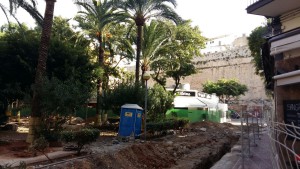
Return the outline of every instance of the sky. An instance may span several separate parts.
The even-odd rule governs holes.
[[[204,37],[210,38],[219,37],[217,36],[233,34],[242,36],[242,34],[249,35],[253,29],[257,27],[262,25],[265,21],[264,17],[255,15],[247,14],[246,9],[248,0],[177,0],[177,4],[176,11],[183,19],[188,19],[192,20],[192,26],[198,26]],[[73,4],[73,0],[57,0],[55,5],[55,9],[54,16],[61,16],[65,18],[73,18],[79,9]],[[20,21],[24,22],[32,27],[34,26],[34,22],[30,15],[23,10],[19,10],[17,15]],[[44,14],[45,4],[44,0],[38,0],[38,8],[41,13]],[[0,11],[0,25],[6,22],[5,21],[4,15]]]

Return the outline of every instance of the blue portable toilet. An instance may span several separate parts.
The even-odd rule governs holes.
[[[141,132],[142,122],[142,115],[143,109],[139,106],[136,104],[126,104],[122,106],[121,107],[120,119],[118,135],[122,137],[130,136],[133,133],[135,137],[136,137],[140,136]]]

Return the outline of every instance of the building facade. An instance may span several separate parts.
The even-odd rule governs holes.
[[[275,110],[271,117],[273,124],[284,125],[284,130],[277,130],[273,134],[278,135],[274,138],[276,145],[275,147],[278,151],[283,148],[285,149],[286,153],[279,153],[280,160],[279,168],[292,168],[300,165],[300,146],[299,141],[300,113],[300,0],[251,0],[248,7],[246,9],[248,14],[260,15],[265,16],[270,22],[268,25],[268,31],[265,37],[267,41],[262,50],[262,59],[265,67],[264,68],[265,73],[268,72],[267,76],[272,77],[266,80],[272,83],[272,89],[274,90]]]
[[[263,59],[269,58],[265,60],[274,60],[274,63],[264,63],[267,64],[273,64],[272,81],[274,88],[276,111],[275,110],[276,115],[275,117],[277,121],[282,121],[291,122],[291,121],[300,126],[300,114],[297,120],[287,119],[285,118],[284,107],[284,103],[288,104],[288,100],[294,101],[299,99],[299,111],[300,109],[300,45],[300,1],[290,0],[258,0],[260,1],[255,1],[247,7],[247,12],[250,14],[263,15],[271,20],[266,38],[267,40],[267,44],[265,48],[263,48]]]

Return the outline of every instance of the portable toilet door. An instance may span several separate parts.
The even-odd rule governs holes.
[[[133,133],[135,137],[139,136],[141,134],[142,120],[142,113],[143,109],[136,104],[126,104],[121,107],[120,119],[118,135],[122,137],[126,137],[131,135]]]

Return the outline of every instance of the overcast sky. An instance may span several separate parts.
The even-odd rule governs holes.
[[[183,18],[192,20],[192,24],[199,27],[203,35],[209,38],[227,34],[234,34],[241,35],[244,33],[248,35],[255,28],[263,24],[265,21],[264,17],[260,16],[253,15],[247,14],[246,10],[248,0],[177,0],[177,6],[176,10],[179,15]],[[56,16],[60,15],[66,18],[72,18],[76,13],[78,9],[74,4],[72,0],[57,0],[55,7],[55,14]],[[20,21],[29,24],[31,27],[34,26],[34,22],[32,19],[25,11],[19,10],[18,15]],[[38,7],[40,12],[44,15],[45,4],[44,0],[38,0]],[[5,22],[4,16],[0,11],[0,26]]]

